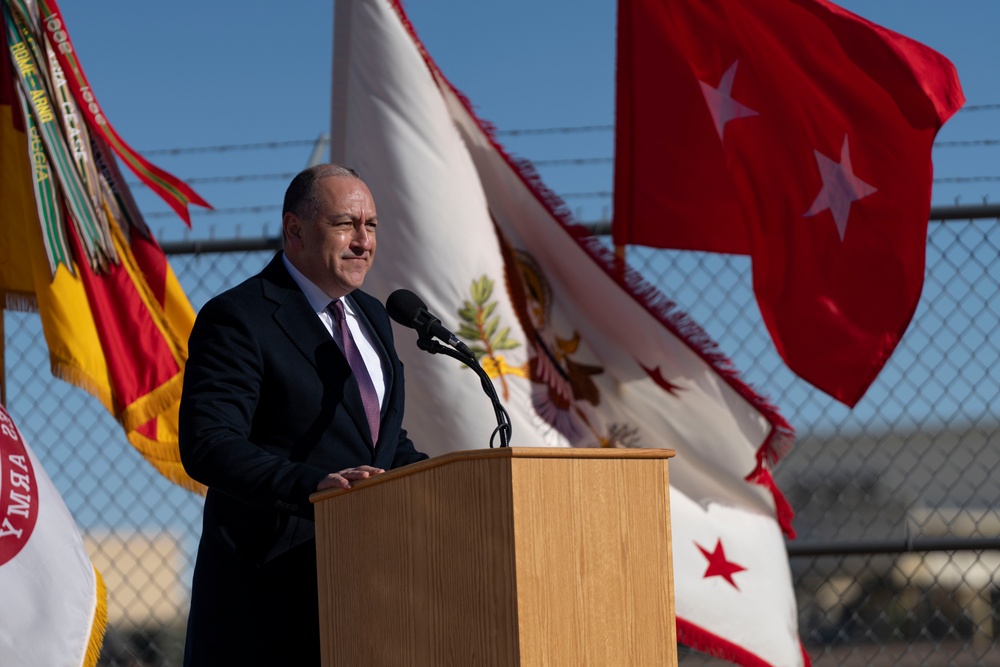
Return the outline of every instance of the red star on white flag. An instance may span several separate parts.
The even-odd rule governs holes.
[[[708,566],[703,577],[706,578],[714,576],[719,576],[723,578],[738,591],[739,588],[733,579],[733,574],[746,570],[747,568],[733,562],[727,560],[723,546],[720,539],[718,539],[714,551],[710,552],[695,542],[695,544],[708,561]]]

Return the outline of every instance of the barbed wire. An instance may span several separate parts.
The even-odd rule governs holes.
[[[940,184],[965,183],[984,182],[995,182],[1000,181],[1000,176],[961,176],[957,177],[948,177],[934,178],[932,182]]]
[[[538,135],[568,133],[595,132],[601,132],[612,131],[615,125],[589,125],[587,126],[576,126],[545,128],[516,129],[506,130],[497,130],[495,134],[498,136],[517,136]]]
[[[302,140],[295,140],[219,145],[195,147],[184,147],[153,149],[141,151],[144,156],[167,155],[172,155],[196,153],[223,152],[268,149],[275,149],[291,147],[297,147],[314,145],[317,141],[316,139],[304,139]]]
[[[529,160],[534,166],[573,166],[593,164],[608,164],[613,162],[613,157],[594,157],[590,158],[569,158],[551,159]]]
[[[189,147],[162,148],[143,151],[147,156],[218,153],[305,147],[316,145],[320,138]],[[525,128],[497,131],[495,135],[509,137],[587,133],[613,132],[614,124],[567,126],[541,128]],[[184,178],[190,185],[221,184],[268,181],[288,181],[295,176],[295,172],[207,176]],[[558,158],[530,160],[535,167],[560,167],[613,164],[614,157],[596,157]],[[282,207],[275,204],[229,207],[211,210],[192,209],[192,215],[207,216],[272,212]],[[956,148],[989,147],[1000,145],[1000,139],[976,139],[939,141],[934,143],[934,148]],[[1000,181],[1000,176],[956,176],[934,178],[934,184],[959,184]],[[614,196],[611,191],[566,192],[560,195],[564,199],[606,199]],[[1000,110],[1000,103],[964,106],[960,112],[970,112]],[[173,211],[154,211],[146,214],[146,218],[163,218],[173,216]],[[140,181],[130,181],[130,187],[146,187]]]
[[[189,211],[191,215],[200,217],[206,216],[222,215],[244,213],[256,213],[269,212],[282,209],[282,205],[278,204],[269,204],[265,205],[234,207],[230,207],[211,209],[191,208]],[[151,219],[169,217],[174,217],[178,214],[172,211],[155,211],[143,214],[144,218]]]
[[[222,176],[193,177],[183,179],[186,183],[191,184],[232,183],[239,182],[273,180],[284,180],[289,181],[296,176],[298,172],[286,172],[284,173],[254,174],[249,174]],[[128,182],[129,187],[143,185],[141,181]]]
[[[208,184],[223,184],[258,181],[290,181],[298,172],[282,172],[284,173],[250,174],[183,178],[185,182],[191,185]],[[613,157],[599,157],[597,158],[575,158],[536,160],[530,162],[537,167],[566,166],[581,166],[591,164],[613,164]],[[933,179],[933,183],[946,184],[984,182],[993,182],[1000,181],[1000,176],[983,176],[967,176],[941,177]],[[563,194],[563,198],[578,198],[611,196],[610,192],[597,191],[599,192],[579,192]],[[129,181],[128,186],[133,187],[146,187],[144,183],[137,181]]]
[[[994,139],[980,139],[978,140],[963,140],[943,141],[935,142],[932,146],[945,148],[956,147],[990,146],[991,146],[1000,144],[1000,140]]]
[[[559,194],[560,198],[567,199],[594,198],[610,198],[614,193],[610,191],[595,191],[591,192],[577,192],[563,193]]]
[[[996,182],[1000,181],[1000,176],[982,175],[980,176],[966,176],[944,177],[934,178],[932,183],[941,184],[969,183],[982,182]],[[609,191],[594,191],[592,192],[578,192],[561,194],[557,193],[560,197],[567,198],[604,197],[605,196],[610,197],[613,193]]]
[[[252,213],[268,213],[281,210],[282,206],[278,204],[266,204],[262,205],[217,208],[211,210],[196,208],[190,208],[190,215],[199,217]],[[577,199],[610,199],[613,195],[613,191],[593,191],[589,192],[556,193],[564,200]],[[934,183],[960,183],[983,182],[995,182],[1000,181],[1000,176],[982,176],[980,177],[958,177],[934,179]],[[163,210],[145,213],[144,217],[148,219],[175,217],[176,213],[169,210]]]
[[[318,138],[236,144],[228,144],[193,147],[160,148],[141,151],[144,156],[171,155],[275,149],[309,146],[316,145]],[[566,126],[543,128],[529,128],[502,130],[496,130],[496,136],[506,136],[510,137],[603,132],[610,132],[614,130],[614,124],[603,124],[601,125]],[[947,147],[993,146],[1000,143],[998,139],[980,139],[976,140],[935,142],[934,146]],[[1000,110],[1000,103],[964,106],[959,112],[970,112],[992,110]]]

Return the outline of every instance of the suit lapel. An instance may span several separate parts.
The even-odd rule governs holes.
[[[263,296],[276,306],[272,317],[277,325],[313,366],[319,367],[319,353],[325,343],[330,340],[329,334],[319,319],[312,310],[307,300],[284,266],[279,252],[261,273]]]
[[[264,296],[275,304],[273,316],[275,323],[312,365],[322,374],[332,373],[337,377],[349,378],[343,388],[344,407],[370,449],[374,447],[358,384],[354,379],[349,365],[341,350],[312,308],[304,295],[283,265],[280,252],[262,272]]]

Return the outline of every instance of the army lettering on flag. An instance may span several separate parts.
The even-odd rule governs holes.
[[[853,408],[888,360],[912,318],[922,290],[932,177],[931,148],[938,129],[965,102],[953,64],[930,48],[861,18],[825,0],[623,0],[619,3],[615,177],[613,236],[615,243],[751,255],[754,289],[764,322],[780,355],[796,374]]]
[[[478,356],[511,416],[514,446],[674,448],[670,474],[678,636],[684,644],[748,665],[799,665],[808,663],[797,635],[797,612],[783,535],[791,530],[791,511],[771,477],[771,466],[790,444],[791,428],[770,404],[744,385],[702,330],[662,294],[633,271],[616,271],[616,260],[601,242],[570,223],[568,213],[528,167],[509,158],[432,61],[395,0],[337,0],[335,14],[331,159],[357,169],[373,192],[385,237],[379,242],[379,260],[366,278],[365,289],[383,299],[398,288],[412,289]],[[408,370],[406,427],[419,447],[431,454],[487,446],[496,421],[476,375],[453,360],[420,352],[409,329],[396,331],[396,346]]]
[[[4,591],[0,605],[0,665],[23,667],[48,667],[55,665],[94,667],[97,663],[107,619],[107,596],[101,576],[91,563],[78,529],[61,497],[4,407],[0,404],[0,590]]]

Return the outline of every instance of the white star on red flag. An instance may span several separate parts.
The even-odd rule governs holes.
[[[725,125],[732,120],[758,115],[758,112],[738,102],[732,98],[732,89],[738,64],[738,59],[724,72],[717,89],[702,81],[699,81],[701,88],[715,125],[720,141],[723,139]]]
[[[823,182],[823,186],[810,208],[803,216],[811,216],[829,209],[833,215],[841,241],[843,241],[850,212],[851,203],[877,192],[876,188],[863,181],[854,174],[851,163],[847,136],[845,135],[841,155],[841,161],[838,163],[818,151],[814,152]]]

